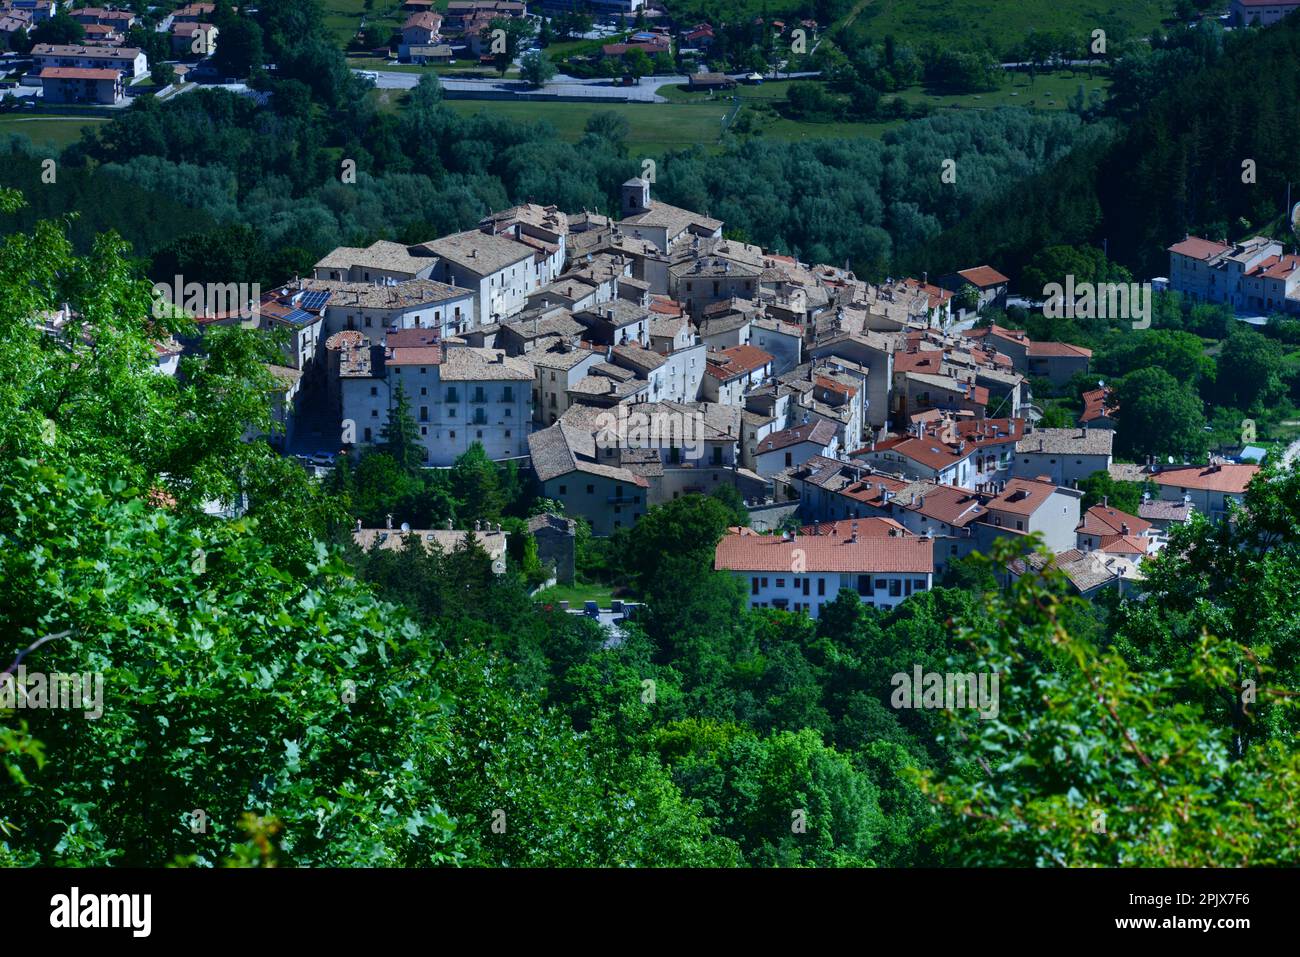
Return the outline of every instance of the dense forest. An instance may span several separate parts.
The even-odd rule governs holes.
[[[1300,23],[1229,34],[1209,22],[1122,47],[1106,105],[1054,116],[1021,109],[974,110],[913,120],[883,138],[792,143],[736,137],[716,156],[697,148],[670,155],[661,163],[656,188],[662,198],[724,218],[735,235],[813,260],[848,262],[863,275],[932,272],[990,260],[1014,277],[1044,246],[1107,244],[1110,257],[1142,279],[1165,271],[1164,247],[1187,232],[1232,236],[1275,225],[1291,182],[1300,181],[1295,124],[1287,122],[1300,88],[1297,64]],[[66,149],[59,159],[59,189],[42,189],[40,152],[11,139],[0,181],[27,194],[30,205],[8,229],[79,210],[72,234],[83,250],[97,233],[113,226],[163,274],[180,264],[199,271],[205,263],[224,280],[278,280],[336,245],[386,237],[416,241],[470,225],[492,208],[530,199],[572,210],[613,208],[618,183],[640,170],[640,157],[628,155],[626,121],[610,114],[593,116],[586,138],[565,144],[546,123],[520,123],[483,113],[463,118],[443,106],[435,78],[426,78],[397,113],[380,109],[325,36],[315,2],[296,0],[261,13],[266,47],[279,66],[274,76],[255,72],[252,85],[270,94],[270,109],[222,90],[193,93],[162,104],[143,96],[120,116]],[[860,86],[912,81],[907,51],[888,44],[821,56],[833,86],[862,101]],[[356,162],[356,183],[342,181],[343,159]],[[953,183],[940,178],[946,159],[956,162]],[[1254,182],[1242,182],[1244,161],[1254,161]]]

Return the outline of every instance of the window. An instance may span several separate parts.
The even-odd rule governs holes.
[[[768,586],[768,577],[761,577],[761,585],[765,590]]]
[[[505,386],[504,392],[502,401],[506,403],[512,403],[515,401],[513,387],[509,386]]]
[[[825,579],[820,577],[818,579],[818,586],[817,593],[820,597],[825,595]]]
[[[449,436],[453,441],[456,437],[456,433],[454,430],[449,432]]]
[[[420,421],[425,422],[429,421],[429,413],[428,406],[421,405],[420,408]]]
[[[370,396],[377,396],[377,386],[370,386]]]
[[[1019,520],[1017,520],[1016,525],[1017,530],[1023,530],[1023,522]]]
[[[420,396],[427,396],[428,392],[427,387],[421,387],[420,392]]]
[[[512,433],[511,430],[505,430],[505,434],[504,432],[506,438],[510,438]]]
[[[371,428],[367,427],[364,430],[364,440],[368,442],[372,440],[372,432]]]
[[[459,402],[458,397],[457,390],[453,387],[447,389],[446,396],[446,401],[450,403]]]
[[[902,593],[901,582],[897,578],[889,581],[889,595],[892,597],[900,597]]]
[[[421,426],[421,436],[427,436],[428,432],[427,426]]]
[[[586,491],[588,495],[594,494],[594,485],[588,484],[586,488]]]
[[[567,485],[559,485],[558,488],[558,494],[562,495],[562,496],[567,494]]]
[[[777,578],[775,581],[775,585],[777,588],[781,588],[785,587],[785,582],[784,578]]]
[[[378,410],[373,408],[371,410],[371,417],[373,418],[377,418],[378,416]]]

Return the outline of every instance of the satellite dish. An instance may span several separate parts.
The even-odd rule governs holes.
[[[401,525],[401,531],[404,533],[410,533],[410,524],[404,521]]]
[[[1294,234],[1300,235],[1300,201],[1292,207],[1290,217],[1291,229]]]
[[[1174,462],[1174,458],[1171,456],[1167,456],[1167,463],[1172,465]]]
[[[505,560],[499,558],[492,562],[492,569],[495,574],[502,574],[505,570]]]

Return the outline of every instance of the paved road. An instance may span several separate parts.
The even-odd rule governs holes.
[[[1280,459],[1281,466],[1285,469],[1300,459],[1300,439],[1297,439],[1285,449]]]
[[[684,85],[688,80],[687,75],[666,75],[646,77],[639,83],[631,86],[619,86],[604,78],[585,79],[558,74],[540,90],[531,90],[521,81],[513,79],[473,79],[449,77],[439,77],[444,90],[459,93],[458,98],[474,98],[474,93],[487,94],[484,98],[497,98],[490,95],[505,92],[519,94],[521,99],[561,96],[588,99],[639,102],[668,102],[656,92],[660,87],[668,85]],[[373,75],[377,87],[383,89],[410,89],[415,87],[422,73],[357,69],[357,73]],[[812,77],[817,73],[804,73],[782,74],[782,79]]]

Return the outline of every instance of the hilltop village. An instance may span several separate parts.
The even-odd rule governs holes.
[[[254,308],[201,317],[200,324],[247,323],[288,330],[276,407],[284,450],[302,447],[305,420],[337,442],[303,459],[326,468],[338,452],[376,445],[399,405],[415,420],[424,465],[445,468],[476,444],[496,461],[513,461],[535,476],[541,495],[562,505],[565,519],[584,518],[598,537],[631,525],[658,503],[731,485],[751,516],[718,544],[715,566],[743,578],[753,604],[816,613],[844,587],[882,608],[935,585],[953,560],[988,550],[994,539],[1039,534],[1079,594],[1088,596],[1141,579],[1140,560],[1164,547],[1167,530],[1196,511],[1221,518],[1259,468],[1226,460],[1121,466],[1111,460],[1117,404],[1104,384],[1084,397],[1085,409],[1074,428],[1042,428],[1029,383],[1036,377],[1060,383],[1089,368],[1090,350],[977,321],[981,309],[1005,306],[1008,278],[986,264],[949,275],[867,282],[834,265],[811,264],[727,238],[723,221],[653,199],[648,181],[633,178],[621,186],[621,218],[526,204],[486,216],[477,228],[410,246],[387,241],[332,250],[311,271],[261,295]],[[1079,483],[1097,472],[1150,484],[1137,515],[1102,503],[1084,510]],[[1029,553],[1006,570],[1013,577],[1043,557]]]

